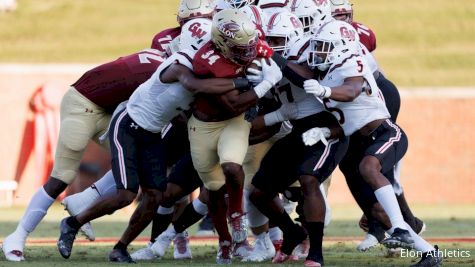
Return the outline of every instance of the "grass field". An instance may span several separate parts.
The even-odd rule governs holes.
[[[177,0],[158,1],[154,0],[123,0],[119,1],[107,0],[98,1],[78,0],[19,0],[19,8],[15,13],[0,14],[0,62],[52,63],[57,62],[77,62],[96,63],[109,61],[120,56],[135,52],[150,45],[151,40],[155,33],[170,26],[176,25],[175,18]],[[470,74],[475,73],[475,50],[473,44],[475,40],[475,1],[459,0],[420,0],[416,1],[406,0],[380,1],[374,0],[353,0],[355,12],[355,19],[373,28],[377,35],[378,45],[376,56],[387,75],[400,86],[475,86],[475,76]]]
[[[117,211],[114,215],[93,222],[97,237],[108,242],[77,242],[70,259],[66,261],[58,253],[55,244],[58,234],[58,221],[67,214],[58,206],[53,206],[45,219],[31,236],[30,243],[25,251],[28,261],[20,264],[22,266],[60,266],[66,263],[70,266],[107,266],[106,256],[112,247],[111,240],[116,240],[126,225],[129,216],[126,210]],[[406,266],[417,260],[413,258],[403,258],[399,255],[388,256],[385,249],[381,247],[366,253],[359,253],[354,249],[362,234],[356,225],[359,212],[356,208],[336,205],[333,209],[334,220],[330,226],[326,229],[324,246],[326,266]],[[469,211],[474,209],[474,205],[456,206],[442,206],[435,207],[418,205],[414,209],[415,213],[426,221],[428,229],[423,235],[437,245],[442,249],[453,250],[468,250],[471,256],[467,258],[446,258],[443,266],[475,266],[475,244],[473,240],[475,236],[475,214]],[[216,241],[206,241],[192,240],[192,252],[194,256],[193,261],[175,261],[171,258],[172,252],[171,248],[164,259],[149,263],[140,263],[140,265],[147,265],[158,264],[162,266],[206,266],[213,265],[216,251]],[[2,215],[0,219],[0,240],[16,228],[17,220],[22,216],[23,208],[0,209]],[[143,247],[150,232],[148,228],[131,247],[132,251]],[[270,263],[251,264],[235,261],[232,266],[271,266]],[[9,263],[0,258],[0,266],[14,266],[19,264]],[[302,261],[283,266],[302,266]],[[458,238],[472,238],[471,242],[456,239]],[[195,226],[190,231],[191,235],[195,230]]]

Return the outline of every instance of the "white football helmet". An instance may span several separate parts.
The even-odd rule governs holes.
[[[345,21],[349,23],[352,23],[353,17],[353,13],[352,4],[347,0],[330,0],[331,2],[331,10],[332,16],[336,19]]]
[[[237,9],[226,9],[214,14],[212,25],[212,40],[215,45],[220,51],[223,56],[240,65],[248,65],[254,60],[257,54],[256,48],[258,41],[258,32],[254,23],[243,13]]]
[[[224,0],[230,7],[234,8],[238,8],[238,9],[248,5],[250,5],[255,1],[253,0]]]
[[[282,52],[282,56],[286,57],[291,46],[292,42],[304,35],[303,26],[297,16],[288,11],[284,11],[282,12],[273,14],[269,19],[267,25],[266,39],[272,49],[276,52]]]
[[[313,23],[313,19],[316,14],[321,13],[327,13],[325,12],[331,13],[331,3],[327,0],[293,0],[289,6],[288,4],[288,9],[299,18],[302,23],[304,28],[304,32],[310,31],[310,28]]]
[[[180,0],[177,16],[177,21],[181,27],[187,21],[194,18],[206,18],[211,19],[215,11],[213,6],[210,0]]]
[[[310,30],[311,34],[313,34],[317,32],[320,28],[322,26],[326,23],[332,20],[333,20],[330,9],[327,8],[323,9],[319,9],[321,8],[317,9],[315,13],[314,13],[312,25],[310,26]]]
[[[287,7],[289,0],[259,0],[258,4],[256,5],[264,12],[269,16],[273,15],[273,14],[288,10]]]
[[[345,21],[332,20],[323,25],[310,39],[309,47],[310,47],[307,61],[309,66],[313,68],[316,67],[322,71],[328,70],[331,65],[343,59],[348,54],[359,54],[359,39],[356,31],[351,24],[344,22]]]
[[[246,15],[255,25],[257,30],[258,30],[259,38],[263,38],[265,36],[266,28],[267,15],[258,7],[254,5],[248,5],[239,9],[239,12],[240,11]]]
[[[187,21],[182,27],[181,32],[179,39],[179,45],[178,50],[185,50],[197,51],[206,43],[211,39],[212,25],[212,21],[208,19],[204,18],[198,18]]]

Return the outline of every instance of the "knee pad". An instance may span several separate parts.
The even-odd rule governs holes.
[[[81,151],[85,149],[92,135],[90,132],[89,127],[82,121],[78,119],[66,118],[61,122],[61,126],[59,140],[65,147],[74,151]]]

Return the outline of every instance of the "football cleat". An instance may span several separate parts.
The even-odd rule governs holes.
[[[167,230],[162,233],[156,238],[154,243],[152,244],[151,248],[153,252],[156,256],[163,257],[166,251],[170,245],[171,243],[175,238],[177,234],[174,229],[173,227],[169,227]]]
[[[78,229],[76,229],[70,226],[66,223],[67,218],[65,218],[61,221],[60,226],[60,236],[57,242],[57,244],[58,250],[63,258],[67,259],[70,257],[74,242],[76,236],[78,232]]]
[[[280,251],[277,251],[275,255],[272,260],[272,263],[278,264],[286,262],[288,259],[289,261],[289,255],[286,254]]]
[[[386,239],[381,242],[382,244],[388,248],[398,248],[413,249],[414,247],[414,241],[410,234],[408,230],[401,229],[399,228],[395,228],[393,233]]]
[[[70,216],[74,216],[78,214],[84,210],[86,206],[85,207],[85,203],[81,200],[81,193],[77,193],[66,197],[61,201],[61,203]],[[80,232],[90,241],[94,241],[95,239],[95,234],[93,230],[92,226],[90,222],[85,223],[82,227],[81,225]],[[86,204],[87,205],[91,203]]]
[[[249,256],[249,255],[252,251],[253,250],[246,238],[244,241],[237,243],[236,242],[233,246],[232,256],[238,258],[243,258]]]
[[[128,250],[118,249],[114,249],[110,252],[109,256],[109,260],[110,262],[129,263],[136,263],[131,257],[127,251]]]
[[[174,259],[191,259],[192,257],[191,251],[189,245],[189,240],[187,231],[183,231],[185,232],[179,233],[177,234],[173,242],[174,242]]]
[[[148,261],[153,260],[158,258],[153,252],[153,251],[151,248],[152,243],[150,241],[145,248],[140,249],[136,251],[130,255],[133,260],[136,261]]]
[[[441,266],[441,264],[443,260],[443,256],[439,254],[439,249],[437,245],[436,244],[435,249],[435,250],[425,253],[423,253],[423,255],[420,261],[415,264],[410,266],[411,267],[436,267]]]
[[[18,262],[26,260],[25,259],[23,252],[26,240],[27,235],[22,235],[15,231],[4,239],[2,246],[2,249],[5,256],[6,260],[14,262]]]
[[[308,259],[304,261],[304,266],[309,267],[320,267],[323,266],[319,263],[315,261],[311,260],[308,260]]]
[[[244,257],[242,261],[245,262],[261,262],[273,258],[276,252],[274,245],[270,239],[268,234],[264,234],[263,237],[256,237],[256,242],[255,240],[254,246],[251,252],[248,256]]]
[[[308,239],[303,240],[300,244],[296,246],[292,253],[291,258],[294,259],[295,257],[295,260],[302,259],[306,258],[308,256],[309,248],[310,244]]]
[[[379,244],[379,242],[376,237],[371,234],[367,233],[365,236],[364,240],[357,246],[357,250],[361,252],[365,252]]]
[[[226,241],[220,241],[219,244],[219,248],[217,253],[216,262],[218,265],[231,264],[232,262],[232,245],[230,241],[224,240]]]

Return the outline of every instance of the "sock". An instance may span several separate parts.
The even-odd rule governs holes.
[[[405,223],[398,204],[394,191],[391,185],[386,185],[374,191],[374,193],[378,201],[381,205],[388,216],[390,220],[392,227],[388,232],[392,233],[396,227],[397,228],[408,230]]]
[[[66,223],[71,227],[75,229],[79,229],[82,225],[77,219],[75,216],[71,216],[66,219]]]
[[[282,235],[282,231],[278,228],[280,227],[273,227],[269,229],[269,236],[272,241],[276,241],[281,240],[283,239]]]
[[[228,195],[228,216],[232,218],[233,218],[234,214],[240,215],[244,213],[243,210],[243,187],[237,187],[229,185],[229,183],[226,183],[226,191]]]
[[[323,264],[322,244],[323,236],[324,223],[322,222],[307,222],[307,229],[309,236],[310,244],[309,253],[307,257],[307,259],[315,261],[320,263]]]
[[[224,192],[221,190],[217,191],[209,191],[209,196],[208,207],[209,213],[219,237],[219,241],[222,242],[227,241],[231,242],[232,238],[228,228],[226,216],[227,210],[226,202],[224,196]]]
[[[195,199],[192,203],[188,204],[185,208],[183,212],[173,224],[174,228],[177,233],[181,233],[189,227],[194,224],[200,220],[206,215],[208,210],[206,205],[199,200],[200,199]]]
[[[55,199],[47,194],[42,186],[34,195],[30,201],[28,206],[21,220],[20,221],[16,231],[20,234],[24,234],[26,232],[27,234],[31,233],[45,216],[49,208],[53,203]]]
[[[117,190],[116,183],[113,175],[112,170],[109,170],[104,176],[93,184],[98,193],[102,196],[109,193],[114,192]]]
[[[415,249],[415,250],[423,252],[423,253],[435,250],[435,248],[429,243],[416,233],[411,228],[407,223],[406,226],[414,241]]]
[[[158,237],[161,233],[167,229],[172,220],[173,216],[174,207],[168,208],[164,208],[166,207],[159,206],[157,213],[155,213],[152,224],[151,239],[149,240],[153,243],[154,242],[156,237]]]
[[[297,227],[298,227],[293,221],[288,214],[284,211],[281,215],[275,218],[276,219],[272,218],[272,219],[276,224],[282,231],[284,235],[286,235],[290,233]]]
[[[127,245],[123,243],[120,241],[113,247],[113,249],[126,250],[127,250]]]

